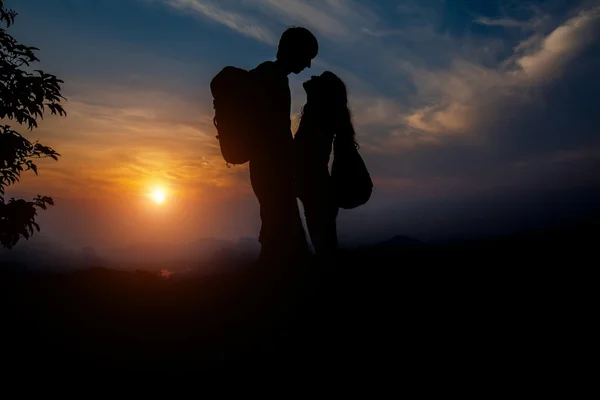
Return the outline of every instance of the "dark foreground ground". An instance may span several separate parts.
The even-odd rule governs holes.
[[[146,373],[159,378],[163,373],[236,372],[266,375],[299,373],[309,379],[317,375],[355,377],[370,375],[395,377],[428,376],[436,371],[465,377],[506,375],[511,380],[527,379],[542,368],[564,367],[565,358],[586,352],[585,341],[597,316],[591,309],[593,290],[588,289],[593,270],[597,269],[597,237],[595,227],[582,230],[562,230],[475,242],[453,243],[446,246],[422,247],[401,241],[345,252],[337,266],[306,265],[293,270],[285,265],[269,270],[247,268],[221,275],[169,280],[147,273],[93,269],[69,274],[33,275],[5,267],[0,276],[2,324],[2,363],[18,373],[90,373],[98,368],[111,376],[120,373]]]

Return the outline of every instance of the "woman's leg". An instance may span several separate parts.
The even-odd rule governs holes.
[[[330,199],[326,197],[310,196],[310,197],[302,199],[305,212],[306,222],[312,244],[315,250],[316,255],[320,257],[330,257],[336,254],[338,244],[337,241],[337,232],[336,221],[338,209]]]

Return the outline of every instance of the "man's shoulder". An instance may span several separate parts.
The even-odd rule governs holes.
[[[265,61],[252,70],[250,71],[254,74],[262,78],[279,81],[283,81],[288,82],[288,77],[276,66],[275,62],[271,61]]]
[[[265,61],[260,64],[251,71],[261,73],[267,72],[270,72],[274,71],[275,62],[271,61]]]

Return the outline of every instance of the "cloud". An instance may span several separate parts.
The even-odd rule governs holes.
[[[436,162],[422,170],[435,174],[445,169],[449,173],[469,174],[469,162],[492,168],[493,162],[502,163],[511,146],[527,148],[530,132],[521,133],[520,142],[507,143],[512,134],[506,134],[498,158],[473,156],[468,153],[498,142],[506,115],[527,129],[527,112],[538,115],[539,107],[545,100],[539,90],[562,76],[574,58],[588,47],[594,36],[598,18],[598,7],[582,9],[580,13],[558,23],[539,7],[529,6],[534,16],[524,20],[507,15],[479,17],[473,22],[484,26],[514,28],[521,38],[515,43],[505,37],[457,35],[443,29],[444,15],[442,2],[407,2],[395,8],[397,23],[386,20],[375,5],[348,1],[289,1],[262,0],[238,2],[234,10],[229,3],[201,2],[210,5],[195,11],[216,20],[220,14],[215,9],[246,17],[254,24],[276,32],[276,26],[305,25],[321,37],[337,43],[351,43],[352,47],[332,47],[320,55],[314,65],[337,72],[348,85],[353,115],[363,152],[374,160],[385,154],[401,154],[422,167],[429,157],[438,157],[452,164],[452,169]],[[296,77],[292,77],[295,104],[303,100],[303,94]],[[404,176],[395,165],[385,164],[388,171]]]
[[[497,26],[507,28],[526,28],[531,25],[526,21],[522,21],[514,19],[506,18],[502,18],[496,19],[484,17],[480,17],[475,19],[476,23],[489,26]]]
[[[598,23],[600,19],[600,6],[590,9],[581,11],[577,16],[571,18],[554,30],[540,41],[538,41],[538,47],[531,50],[531,39],[526,40],[527,46],[521,45],[517,48],[525,50],[526,54],[522,55],[514,60],[529,81],[547,81],[553,78],[578,54],[597,37],[598,29]]]
[[[600,60],[592,55],[598,24],[598,7],[585,8],[550,27],[548,23],[554,19],[540,12],[509,37],[454,35],[436,29],[436,9],[428,8],[421,13],[418,8],[402,9],[403,14],[429,15],[427,22],[419,28],[428,35],[416,38],[381,29],[367,33],[366,45],[356,49],[361,52],[355,59],[369,60],[353,71],[355,82],[349,83],[350,99],[362,153],[381,186],[389,186],[384,192],[391,196],[397,190],[434,194],[440,186],[446,191],[516,184],[531,185],[544,181],[549,185],[569,185],[578,176],[590,176],[585,172],[599,161],[581,155],[586,147],[598,148],[597,129],[598,119],[592,110],[590,94],[594,92],[594,66],[600,66]],[[368,65],[378,65],[379,72],[369,75],[365,71],[376,71]],[[519,165],[531,162],[526,173]],[[400,30],[413,29],[409,24]],[[549,161],[561,159],[571,163]],[[561,179],[552,181],[553,174]],[[387,35],[394,35],[394,43]]]
[[[360,27],[372,25],[377,19],[370,9],[359,3],[351,0],[323,0],[313,1],[273,0],[258,0],[254,2],[264,13],[282,18],[281,22],[285,25],[302,25],[315,31],[315,33],[333,40],[342,40],[356,37]]]
[[[336,41],[347,40],[357,37],[360,33],[360,28],[372,26],[377,20],[376,14],[363,4],[352,0],[310,0],[304,1],[282,0],[247,0],[235,3],[235,7],[231,7],[231,3],[206,0],[159,0],[174,8],[206,19],[212,20],[244,35],[271,45],[276,45],[280,34],[285,28],[294,25],[302,25],[314,31],[317,36]]]
[[[160,0],[172,7],[219,23],[227,27],[244,35],[269,44],[277,44],[277,37],[267,28],[254,18],[246,13],[231,10],[227,10],[222,7],[222,2],[218,2],[195,0]]]
[[[408,34],[407,33],[407,31],[403,29],[396,29],[378,30],[374,30],[367,28],[362,28],[362,32],[369,36],[378,37],[399,36]]]
[[[456,57],[448,70],[432,70],[425,68],[413,68],[410,72],[417,87],[414,104],[427,99],[426,104],[413,110],[405,119],[408,126],[421,130],[426,134],[466,133],[480,128],[484,118],[490,116],[484,110],[492,108],[502,101],[508,101],[526,104],[530,102],[530,89],[538,85],[545,84],[558,77],[565,67],[590,44],[596,31],[600,15],[598,8],[593,8],[569,19],[542,38],[536,33],[520,42],[510,56],[496,68],[485,66],[468,59]]]

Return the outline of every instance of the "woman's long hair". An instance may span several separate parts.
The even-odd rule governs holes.
[[[303,108],[300,117],[300,127],[306,124],[318,125],[330,130],[334,133],[336,141],[345,142],[350,142],[357,148],[359,147],[355,137],[356,136],[352,121],[352,116],[348,104],[348,99],[346,86],[342,80],[336,75],[330,71],[326,71],[320,76],[315,84],[318,85],[316,89],[317,93],[310,95],[306,104]],[[311,96],[316,98],[311,99]]]

